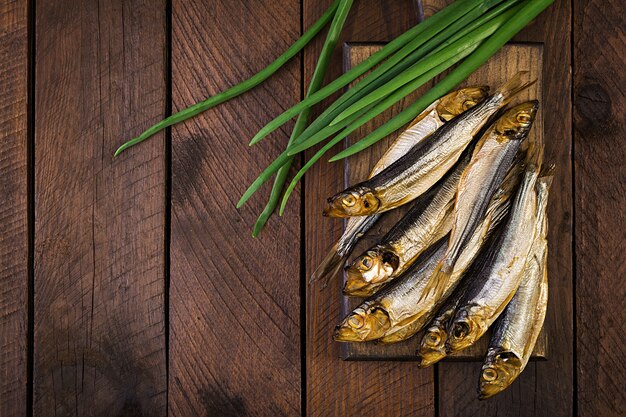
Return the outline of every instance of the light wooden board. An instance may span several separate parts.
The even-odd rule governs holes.
[[[540,44],[511,44],[506,46],[466,80],[461,86],[476,85],[488,85],[494,90],[519,71],[529,71],[531,78],[539,80],[533,86],[518,95],[512,104],[532,99],[541,99],[542,48]],[[415,360],[415,351],[421,337],[420,332],[416,336],[404,342],[390,345],[380,345],[373,342],[367,343],[341,343],[342,358],[349,360]],[[374,165],[397,135],[396,133],[346,161],[346,187],[366,178]],[[356,257],[380,239],[408,210],[410,204],[386,214],[359,243],[350,257]],[[367,123],[347,140],[352,143],[368,134],[388,120],[417,98],[424,91],[432,85],[431,83],[412,94],[377,118]],[[363,61],[382,46],[373,44],[346,45],[345,57],[347,69]],[[447,360],[482,360],[487,348],[489,332],[474,345],[445,359]],[[338,295],[342,304],[342,317],[338,317],[338,321],[360,303],[362,299]],[[547,338],[542,331],[533,354],[533,358],[546,358]],[[530,134],[531,136],[544,134],[541,110]],[[553,194],[551,198],[559,198]]]

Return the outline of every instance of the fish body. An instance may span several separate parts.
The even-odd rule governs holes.
[[[535,101],[520,104],[505,112],[486,132],[478,142],[470,163],[459,181],[457,198],[455,205],[455,219],[450,241],[450,247],[442,263],[442,271],[449,271],[454,265],[462,249],[484,217],[486,211],[491,199],[500,185],[513,162],[522,141],[526,137],[535,117],[538,105]]]
[[[521,80],[520,74],[499,89],[496,93],[480,104],[473,107],[447,123],[426,139],[413,146],[407,153],[373,177],[343,191],[328,199],[328,204],[324,211],[324,215],[334,217],[346,217],[368,215],[379,213],[395,208],[418,197],[432,187],[456,162],[474,137],[499,109],[509,102],[512,97],[527,86]]]
[[[449,352],[460,350],[472,344],[481,337],[500,314],[514,295],[520,282],[523,270],[529,255],[535,233],[534,227],[537,213],[537,197],[535,189],[539,170],[539,166],[532,164],[527,166],[508,218],[501,233],[491,246],[487,255],[482,259],[481,266],[471,282],[455,314],[449,330],[449,337],[446,345]]]
[[[531,251],[523,273],[519,288],[502,314],[495,323],[489,346],[481,371],[479,387],[480,399],[491,397],[509,386],[524,369],[532,353],[544,321],[547,307],[548,287],[547,260],[548,247],[547,240],[547,219],[546,210],[549,190],[552,179],[550,175],[538,179],[536,189],[538,205],[536,221],[535,237]]]
[[[349,342],[359,342],[375,340],[381,338],[390,329],[395,326],[401,326],[405,320],[411,319],[414,309],[412,303],[416,296],[414,294],[419,292],[432,273],[445,249],[446,245],[445,238],[430,248],[402,275],[392,284],[366,300],[349,314],[336,329],[334,338],[338,341]]]
[[[392,280],[408,268],[420,254],[437,241],[449,233],[452,226],[454,201],[458,182],[469,160],[470,153],[466,154],[446,176],[426,193],[420,197],[409,211],[403,217],[381,240],[358,257],[346,268],[347,278],[343,294],[355,296],[368,296],[372,294],[381,286]]]
[[[520,163],[517,169],[512,169],[493,199],[493,205],[489,208],[487,216],[463,252],[446,290],[439,299],[432,296],[422,299],[422,295],[425,285],[430,279],[443,254],[447,249],[447,238],[443,238],[429,248],[402,274],[396,278],[393,282],[371,297],[349,314],[337,328],[335,335],[336,340],[357,342],[375,340],[384,343],[393,343],[405,340],[415,334],[430,320],[437,309],[454,289],[456,285],[473,261],[480,249],[505,218],[510,206],[509,197],[517,185],[520,172]]]
[[[402,325],[392,326],[379,341],[383,343],[396,343],[408,339],[424,328],[427,323],[444,303],[456,292],[457,286],[483,246],[506,216],[511,202],[506,199],[494,199],[493,205],[490,209],[487,216],[468,243],[460,257],[460,261],[445,286],[442,294],[438,295],[433,293],[426,297],[422,297],[426,289],[426,285],[420,285],[420,292],[411,292],[411,296],[418,297],[409,300],[412,319],[406,319]],[[432,271],[429,283],[437,268],[436,266]],[[446,242],[445,251],[449,248]]]
[[[390,329],[379,341],[383,343],[394,343],[408,339],[421,330],[447,299],[457,292],[456,287],[474,261],[480,251],[502,222],[508,213],[511,202],[510,198],[519,184],[523,163],[519,159],[509,171],[504,180],[493,196],[484,218],[481,223],[465,246],[458,259],[446,282],[442,287],[442,293],[427,293],[427,288],[420,294],[420,298],[412,300],[415,312],[415,321],[406,321],[404,326],[396,326]],[[441,340],[444,345],[446,340]],[[418,316],[417,312],[421,312]]]
[[[463,112],[473,107],[486,99],[489,87],[484,86],[462,88],[452,92],[434,102],[411,122],[406,130],[400,134],[373,168],[368,178],[373,177],[406,154],[412,147],[425,138],[429,136],[446,123]],[[344,233],[312,275],[310,282],[314,281],[324,276],[328,279],[336,275],[358,241],[375,223],[379,219],[380,213],[369,216],[348,217]]]
[[[450,237],[449,248],[431,281],[425,294],[441,292],[455,267],[461,252],[484,217],[491,200],[515,160],[522,141],[526,138],[535,118],[538,106],[538,101],[530,101],[518,105],[508,110],[493,123],[483,135],[476,146],[470,163],[459,181],[455,206],[455,218]]]

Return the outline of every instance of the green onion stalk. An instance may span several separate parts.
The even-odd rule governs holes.
[[[345,110],[329,126],[329,131],[333,132],[349,125],[345,121],[347,117],[367,106],[378,103],[374,110],[367,113],[354,128],[341,134],[344,137],[366,122],[373,118],[420,87],[429,80],[465,57],[478,47],[479,43],[492,34],[513,14],[514,9],[495,18],[471,32],[466,39],[460,39],[417,63],[378,89],[363,97],[356,103]],[[294,155],[326,139],[329,135],[324,135],[322,130],[305,141],[289,148],[288,155]],[[433,74],[430,78],[423,80],[423,75],[445,63],[449,65],[442,66],[442,70]],[[419,78],[419,82],[415,82]]]
[[[332,53],[338,41],[347,17],[354,0],[341,0],[328,32],[327,36],[319,57],[308,89],[307,96],[310,96],[321,88],[329,65]],[[288,158],[278,170],[270,195],[268,202],[257,220],[253,229],[252,236],[257,237],[274,211],[277,205],[291,166],[293,161],[293,156]],[[301,112],[297,119],[288,143],[287,148],[303,132],[307,125],[310,116],[311,108],[308,108]]]
[[[373,81],[403,59],[426,41],[452,23],[486,1],[484,0],[459,0],[422,22],[418,24],[390,42],[358,65],[345,73],[314,94],[301,101],[265,125],[251,140],[250,145],[255,144],[305,109],[315,105],[367,72],[375,66],[382,62],[381,66],[375,70],[360,83],[364,86]],[[383,61],[397,51],[399,51],[384,62]],[[357,94],[348,92],[348,97],[352,94]]]
[[[520,9],[491,36],[484,41],[475,51],[462,62],[448,75],[430,90],[392,119],[350,147],[332,157],[329,161],[333,162],[355,154],[372,145],[409,122],[427,107],[432,102],[449,92],[482,65],[516,34],[550,5],[555,1],[553,0],[526,0]]]
[[[396,77],[424,57],[439,51],[453,42],[463,37],[473,30],[522,0],[510,0],[496,8],[494,6],[502,2],[502,0],[492,0],[483,3],[469,11],[459,19],[431,38],[421,46],[416,48],[413,52],[395,66],[385,66],[398,61],[392,61],[400,52],[386,61],[370,73],[334,102],[314,121],[309,126],[297,140],[298,144],[302,143],[328,125],[345,109],[359,101],[361,97],[370,93]],[[491,9],[488,13],[484,11]]]
[[[292,45],[281,55],[274,61],[265,68],[243,82],[232,87],[223,92],[209,98],[201,102],[197,103],[174,114],[155,124],[142,133],[138,136],[120,146],[116,151],[114,156],[119,155],[123,151],[147,139],[162,130],[168,127],[191,118],[213,107],[231,99],[255,87],[275,73],[280,68],[303,49],[333,18],[341,0],[336,0],[312,26]]]

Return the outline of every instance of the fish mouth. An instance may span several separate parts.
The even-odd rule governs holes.
[[[445,351],[443,352],[436,350],[432,350],[427,352],[422,352],[420,351],[417,355],[417,366],[420,368],[425,368],[430,366],[436,363],[442,359],[446,356]]]
[[[341,195],[335,195],[327,199],[327,203],[322,212],[323,217],[349,217],[341,203]]]
[[[418,366],[421,368],[429,366],[437,362],[446,356],[446,348],[445,346],[447,338],[447,334],[444,330],[437,328],[432,328],[427,330],[422,339],[417,352],[418,360]]]
[[[335,341],[342,342],[362,342],[375,340],[383,336],[391,326],[391,324],[388,313],[380,307],[374,307],[367,310],[367,314],[358,318],[353,313],[347,316],[340,325],[336,327],[333,337]],[[360,322],[356,327],[349,324],[356,318],[356,322]]]
[[[348,296],[361,297],[367,297],[373,294],[378,286],[379,285],[373,285],[369,283],[359,280],[352,280],[348,279],[344,285],[343,290],[343,294]]]
[[[341,324],[343,325],[338,325],[335,329],[333,336],[333,340],[340,342],[361,342],[365,340],[361,338],[360,334],[347,325]]]
[[[343,218],[350,217],[345,211],[336,208],[336,207],[332,205],[329,205],[323,209],[322,214],[324,217],[328,217]]]
[[[487,355],[486,361],[481,370],[479,388],[479,399],[483,400],[491,397],[506,389],[517,377],[521,373],[522,361],[518,356],[511,352],[503,352],[495,354],[491,350]]]

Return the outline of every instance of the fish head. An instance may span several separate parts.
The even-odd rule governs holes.
[[[357,291],[373,285],[377,286],[387,281],[398,267],[399,263],[399,257],[392,252],[379,248],[369,250],[355,259],[351,264],[346,267],[346,273],[347,277],[344,292],[347,294],[352,294]]]
[[[539,104],[537,100],[532,100],[517,105],[508,110],[496,121],[495,126],[496,132],[512,139],[521,139],[526,136],[533,123],[536,116]]]
[[[327,199],[327,207],[323,209],[323,215],[329,217],[348,217],[369,215],[375,213],[378,209],[380,204],[379,200],[369,188],[365,187],[357,186],[337,194]]]
[[[494,348],[489,348],[486,358],[481,370],[479,388],[479,398],[484,399],[488,398],[506,389],[517,377],[520,373],[522,368],[522,362],[520,358],[512,352],[504,351]]]
[[[446,343],[446,348],[448,352],[459,351],[471,345],[483,335],[486,330],[486,321],[480,318],[486,316],[482,312],[483,309],[476,307],[471,307],[467,308],[462,308],[457,312],[448,329],[448,339]]]
[[[442,120],[449,121],[455,117],[477,105],[484,101],[489,96],[489,86],[473,86],[460,89],[448,94],[440,99],[440,101],[436,108],[437,113]]]
[[[447,355],[446,350],[447,333],[445,329],[439,326],[431,326],[426,331],[423,336],[417,352],[418,360],[418,367],[423,368],[429,366],[437,362]]]
[[[369,303],[366,301],[350,313],[335,330],[334,336],[334,340],[342,342],[358,342],[374,340],[383,336],[391,326],[391,322],[388,314],[381,306],[376,303]]]

